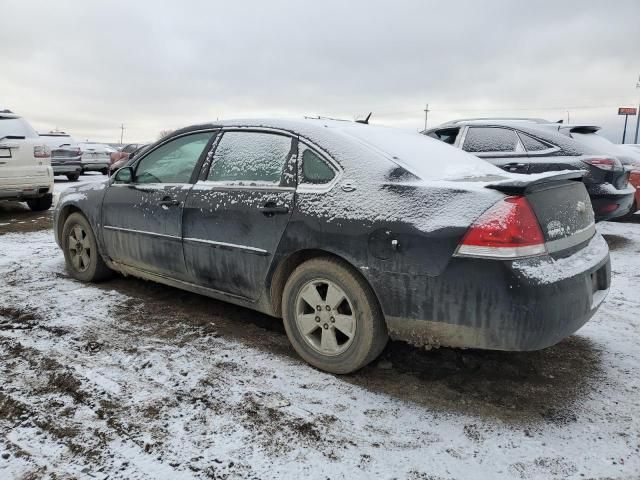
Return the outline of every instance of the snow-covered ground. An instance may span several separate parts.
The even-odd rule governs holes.
[[[278,322],[251,311],[138,280],[119,278],[100,285],[85,285],[69,278],[50,230],[0,234],[0,478],[179,478],[360,478],[459,479],[640,478],[640,224],[603,223],[599,227],[612,247],[613,287],[600,312],[573,337],[540,353],[461,352],[444,348],[428,352],[393,343],[387,348],[381,361],[351,376],[337,377],[314,370],[294,355]]]

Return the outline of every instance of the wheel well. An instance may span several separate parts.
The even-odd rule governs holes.
[[[296,252],[290,255],[280,262],[271,277],[270,288],[270,301],[273,315],[279,318],[282,318],[282,298],[285,284],[295,269],[303,263],[313,258],[324,257],[335,258],[347,263],[369,286],[377,300],[377,296],[372,286],[359,270],[353,266],[351,262],[340,256],[324,250],[316,249],[308,249]]]
[[[57,228],[58,236],[58,241],[60,245],[62,241],[61,235],[63,227],[66,220],[71,214],[77,212],[82,213],[82,211],[77,207],[73,205],[68,205],[63,207],[59,215],[58,220]]]

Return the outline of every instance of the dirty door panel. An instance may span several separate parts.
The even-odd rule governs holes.
[[[104,237],[107,253],[113,260],[145,270],[183,280],[188,280],[182,247],[182,211],[197,168],[209,148],[214,132],[206,131],[176,137],[148,152],[136,162],[133,184],[114,184],[108,188],[103,203],[103,219]]]
[[[197,183],[190,192],[185,204],[183,220],[185,262],[193,281],[206,287],[253,300],[257,299],[262,291],[270,264],[292,213],[294,205],[295,186],[291,182],[293,169],[295,141],[288,136],[262,132],[231,132],[224,133],[216,149],[207,179]]]
[[[176,185],[150,184],[148,185],[114,185],[108,188],[103,203],[103,235],[108,256],[118,262],[153,272],[173,276],[184,279],[186,270],[182,250],[181,231],[182,206],[186,198],[189,186]]]

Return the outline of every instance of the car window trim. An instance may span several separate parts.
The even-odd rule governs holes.
[[[126,165],[132,167],[134,172],[134,179],[139,164],[145,157],[162,146],[172,141],[182,137],[202,133],[213,132],[212,137],[209,139],[195,165],[190,178],[188,182],[182,183],[170,182],[174,185],[178,185],[195,184],[198,178],[199,172],[204,162],[216,139],[219,135],[220,128],[206,128],[182,133],[180,134],[167,137],[158,143],[154,145],[142,153],[139,157],[135,159],[131,165]],[[171,183],[153,182],[145,185],[153,184],[164,185],[168,185]],[[126,185],[143,185],[134,182]]]
[[[339,180],[342,175],[343,170],[331,157],[327,155],[310,142],[309,142],[304,139],[299,139],[298,151],[297,186],[298,184],[297,191],[303,193],[323,193],[331,190]],[[304,148],[308,148],[313,152],[331,168],[334,172],[334,177],[329,182],[318,184],[304,182],[302,172],[302,156],[300,153]]]
[[[216,180],[208,180],[208,176],[215,157],[215,154],[220,141],[226,132],[249,132],[266,133],[284,136],[290,139],[290,151],[294,150],[288,161],[294,161],[297,168],[297,159],[299,150],[298,141],[298,136],[289,131],[266,127],[245,127],[231,126],[219,128],[214,141],[210,150],[210,157],[207,158],[208,162],[203,162],[203,165],[195,183],[200,186],[208,186],[213,188],[226,190],[241,189],[271,190],[278,191],[288,191],[295,190],[295,186],[285,185],[281,185],[285,171],[284,167],[278,184],[267,182],[252,181],[251,183],[242,181]]]
[[[508,151],[473,152],[464,150],[464,144],[461,140],[461,145],[460,149],[466,152],[479,157],[484,158],[514,157],[526,156],[527,152],[523,145],[516,129],[508,126],[494,125],[474,125],[472,126],[467,126],[465,131],[464,140],[466,141],[467,133],[470,128],[492,128],[508,130],[514,133],[517,140],[514,150]]]
[[[552,143],[545,140],[537,137],[526,132],[523,132],[516,130],[516,133],[520,139],[527,155],[530,156],[544,156],[561,151],[560,147],[554,145]],[[524,142],[522,142],[521,135],[526,135],[532,138],[537,141],[546,145],[552,145],[546,149],[540,150],[536,150],[530,151],[524,147]]]

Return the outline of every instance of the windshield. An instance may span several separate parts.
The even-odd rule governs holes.
[[[17,136],[29,138],[38,137],[37,133],[23,118],[16,118],[0,117],[0,138],[8,136]]]

